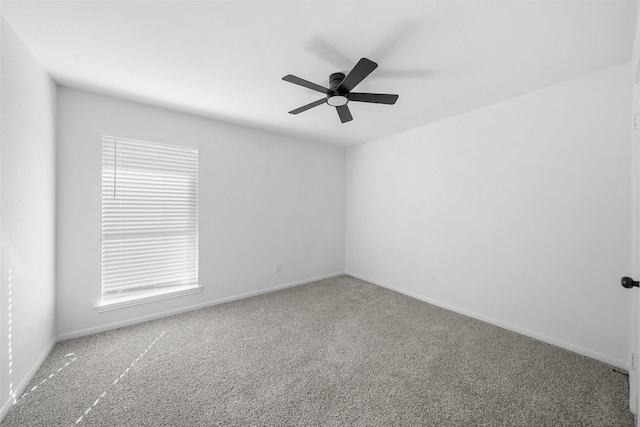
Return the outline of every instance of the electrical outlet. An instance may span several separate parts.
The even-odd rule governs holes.
[[[276,263],[275,266],[275,273],[280,273],[281,271],[281,265],[280,263]]]
[[[431,284],[437,284],[437,275],[435,274],[431,274]]]

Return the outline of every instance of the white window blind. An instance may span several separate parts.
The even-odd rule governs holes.
[[[198,286],[198,149],[109,136],[102,137],[102,303],[149,297]]]

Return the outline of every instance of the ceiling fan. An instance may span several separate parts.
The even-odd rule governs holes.
[[[349,101],[376,103],[382,104],[393,105],[398,100],[398,95],[386,94],[350,92],[374,70],[379,66],[374,62],[366,58],[361,58],[348,75],[339,72],[331,74],[329,78],[329,89],[290,74],[282,78],[285,81],[305,87],[326,94],[323,98],[288,112],[291,114],[298,114],[325,103],[336,108],[337,112],[342,123],[351,121],[353,118],[347,105]]]

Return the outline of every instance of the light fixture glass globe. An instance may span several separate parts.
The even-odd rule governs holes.
[[[336,95],[329,97],[326,102],[331,106],[337,107],[346,105],[348,102],[348,98],[344,96],[340,95]]]

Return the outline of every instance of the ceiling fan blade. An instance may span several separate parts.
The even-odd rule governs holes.
[[[317,91],[326,94],[330,91],[328,89],[316,84],[303,79],[293,75],[289,74],[282,78],[282,80],[295,84]]]
[[[293,110],[288,113],[293,114],[298,114],[302,112],[306,111],[312,108],[320,105],[324,103],[326,103],[326,98],[321,98],[323,99],[318,100],[306,105]]]
[[[353,118],[347,105],[342,105],[344,106],[340,106],[336,107],[339,116],[342,123],[345,123],[350,121],[354,119]]]
[[[348,94],[348,100],[353,101],[375,103],[393,105],[397,100],[399,96],[397,95],[387,94],[365,93],[352,93],[354,92]]]
[[[366,58],[361,58],[355,66],[351,71],[344,79],[338,87],[337,89],[339,93],[349,92],[353,89],[365,78],[374,70],[379,66],[374,62]]]

